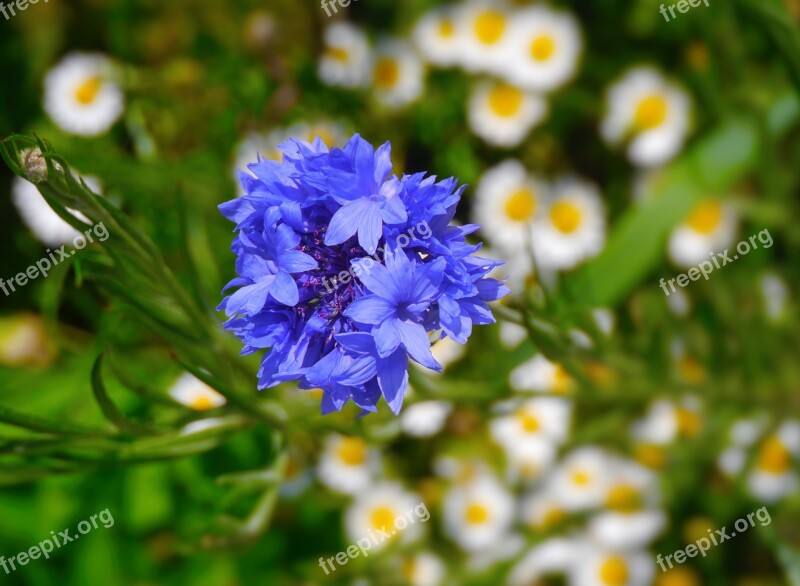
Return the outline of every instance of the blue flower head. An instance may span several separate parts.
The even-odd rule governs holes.
[[[224,326],[243,340],[243,355],[268,348],[258,375],[260,389],[295,380],[301,389],[323,389],[322,413],[339,410],[351,400],[366,413],[375,411],[382,396],[394,414],[399,412],[408,386],[408,359],[436,371],[442,371],[431,352],[431,337],[447,337],[465,344],[473,325],[495,322],[486,303],[503,297],[508,291],[504,284],[486,275],[499,263],[474,256],[481,246],[468,244],[464,238],[478,227],[450,225],[463,190],[453,178],[440,181],[422,174],[399,177],[391,175],[390,146],[388,142],[376,150],[356,133],[343,149],[329,149],[318,137],[313,144],[293,139],[281,146],[283,162],[260,159],[239,176],[247,194],[220,206],[222,214],[237,225],[233,245],[238,276],[225,287],[239,287],[218,306],[229,318]]]

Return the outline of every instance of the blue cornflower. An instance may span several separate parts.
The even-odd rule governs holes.
[[[221,212],[237,225],[233,245],[238,276],[225,287],[240,287],[219,304],[229,317],[224,326],[243,340],[243,355],[267,348],[258,374],[260,389],[295,380],[302,389],[323,389],[322,412],[338,411],[351,400],[365,413],[376,411],[381,396],[395,414],[400,410],[408,383],[409,359],[433,370],[441,371],[430,350],[431,338],[448,336],[463,344],[474,326],[495,321],[486,303],[499,299],[509,291],[501,282],[487,276],[499,263],[474,256],[481,246],[468,244],[464,238],[478,227],[451,225],[462,190],[455,179],[438,180],[421,174],[399,177],[391,175],[390,144],[375,149],[356,134],[343,149],[329,149],[319,138],[313,143],[292,140],[282,145],[283,162],[260,159],[239,175],[247,194],[220,206]]]

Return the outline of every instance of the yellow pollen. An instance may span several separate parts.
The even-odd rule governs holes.
[[[723,214],[723,209],[721,203],[716,200],[709,200],[698,205],[692,210],[686,222],[689,227],[696,232],[706,235],[713,233],[719,226],[722,220]]]
[[[509,118],[518,114],[522,106],[523,100],[523,94],[521,90],[512,86],[501,84],[494,87],[489,93],[488,98],[489,106],[493,113],[502,118]]]
[[[610,489],[606,501],[606,506],[610,509],[624,513],[634,512],[638,507],[639,501],[639,495],[636,489],[628,485],[620,484]]]
[[[514,192],[507,200],[505,206],[506,215],[512,220],[518,222],[523,222],[530,221],[534,216],[537,205],[536,199],[534,193],[529,189],[523,188]]]
[[[367,448],[365,442],[359,438],[355,437],[346,437],[341,439],[337,450],[337,454],[340,460],[344,463],[351,466],[360,466],[366,461],[367,455]]]
[[[764,441],[760,448],[758,455],[757,465],[759,469],[772,474],[782,474],[788,471],[791,466],[791,455],[787,449],[777,437],[771,436]]]
[[[88,79],[81,84],[75,91],[75,97],[78,102],[83,105],[88,105],[94,102],[102,86],[102,82],[100,78],[95,76]]]
[[[331,58],[344,63],[349,60],[349,54],[347,50],[340,47],[330,47],[324,52]]]
[[[588,485],[591,481],[592,477],[589,473],[582,470],[576,470],[572,475],[572,479],[573,483],[579,486],[584,486]]]
[[[481,43],[488,45],[492,45],[498,42],[501,38],[505,30],[506,24],[505,16],[501,12],[490,10],[482,11],[475,19],[474,24],[475,35]]]
[[[393,525],[395,519],[395,515],[393,510],[385,506],[381,506],[373,510],[370,519],[373,529],[377,530],[388,531]]]
[[[516,416],[524,431],[528,433],[536,433],[540,428],[540,423],[536,416],[524,409],[521,409],[517,412]]]
[[[444,19],[439,22],[438,31],[440,37],[445,38],[449,38],[453,36],[455,31],[455,28],[451,20]]]
[[[396,85],[399,78],[399,67],[397,61],[392,58],[384,57],[377,60],[374,69],[374,81],[376,88],[385,90],[390,89]]]
[[[661,125],[666,120],[668,107],[666,101],[662,96],[656,95],[651,95],[640,101],[636,109],[634,116],[634,124],[637,130],[641,131],[645,131],[653,129]]]
[[[550,217],[553,224],[559,231],[565,234],[570,234],[579,228],[582,221],[582,212],[575,204],[564,201],[554,203],[550,210]]]
[[[488,521],[489,517],[489,513],[486,507],[478,503],[470,503],[465,510],[465,518],[468,523],[474,525],[479,525]]]
[[[544,35],[533,40],[530,47],[530,56],[536,61],[542,62],[549,60],[555,51],[555,42],[550,36]]]
[[[618,556],[612,556],[605,560],[601,566],[599,572],[600,581],[607,586],[624,586],[628,580],[628,570],[627,565],[624,559]]]
[[[205,411],[214,408],[214,404],[212,400],[208,396],[204,395],[199,395],[192,401],[191,406],[194,409],[200,411]]]

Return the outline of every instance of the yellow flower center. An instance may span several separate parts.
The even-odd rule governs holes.
[[[349,54],[347,50],[343,48],[339,47],[329,47],[326,51],[326,55],[335,60],[345,63],[349,60]]]
[[[387,57],[381,57],[376,63],[374,69],[374,82],[376,87],[383,90],[390,89],[396,85],[399,78],[399,65],[395,59]]]
[[[706,517],[693,517],[685,523],[682,533],[683,537],[687,539],[687,542],[695,542],[704,537],[707,538],[709,529],[715,526],[715,522],[711,519]]]
[[[697,385],[701,384],[706,379],[706,373],[705,369],[701,363],[695,359],[689,356],[683,356],[679,361],[678,366],[679,374],[684,380],[690,384]]]
[[[102,86],[102,80],[96,76],[88,79],[81,84],[75,91],[75,97],[78,102],[83,105],[88,105],[94,102]]]
[[[580,209],[575,204],[564,201],[554,203],[550,210],[550,217],[553,224],[559,231],[565,234],[570,234],[577,230],[581,223],[582,219],[582,214]]]
[[[513,193],[506,202],[505,207],[505,212],[509,219],[518,222],[525,222],[531,220],[535,213],[537,201],[534,194],[530,189],[522,188]]]
[[[777,437],[771,436],[764,441],[759,451],[758,458],[758,468],[769,473],[776,474],[781,474],[787,472],[791,465],[791,455],[787,449]]]
[[[485,506],[479,503],[470,503],[465,510],[465,519],[469,524],[476,525],[482,524],[488,521],[489,517],[489,511]]]
[[[699,415],[695,412],[689,409],[680,406],[676,411],[677,425],[679,433],[683,436],[690,438],[698,435],[702,427],[702,421]]]
[[[653,444],[638,444],[634,451],[634,458],[642,465],[652,469],[658,469],[663,468],[666,463],[666,453],[663,447]]]
[[[696,572],[687,568],[674,567],[676,568],[668,570],[667,573],[661,575],[656,579],[655,586],[701,586],[701,582]]]
[[[536,416],[529,411],[521,408],[516,415],[517,418],[524,431],[528,433],[536,433],[540,428],[540,423]]]
[[[541,62],[548,61],[555,51],[555,42],[550,36],[544,35],[533,40],[530,47],[530,54],[533,60]]]
[[[609,509],[624,513],[629,513],[634,511],[638,508],[639,502],[639,493],[634,487],[627,485],[621,484],[611,488],[607,496],[606,505]]]
[[[583,470],[575,470],[572,475],[572,480],[575,485],[583,487],[590,484],[592,478],[591,474]]]
[[[517,88],[505,84],[501,84],[494,87],[490,92],[488,98],[489,106],[493,113],[502,118],[509,118],[518,114],[522,106],[523,100],[523,92]]]
[[[205,411],[214,408],[214,404],[210,397],[203,395],[198,395],[191,403],[191,408],[200,411]]]
[[[646,131],[660,126],[666,119],[668,108],[666,100],[661,95],[653,95],[645,98],[638,103],[634,117],[634,126],[640,131]]]
[[[439,36],[443,38],[450,38],[454,35],[455,29],[454,25],[452,21],[447,19],[442,19],[439,23],[438,30]]]
[[[697,205],[691,212],[686,222],[689,227],[696,232],[707,235],[713,233],[721,223],[723,215],[723,209],[721,203],[716,200],[710,200]]]
[[[373,529],[377,530],[388,531],[393,525],[395,519],[395,515],[393,510],[386,506],[382,506],[373,510],[370,519]]]
[[[566,393],[571,390],[573,382],[572,378],[563,366],[559,364],[555,364],[553,375],[553,392],[560,394]]]
[[[355,437],[346,437],[341,439],[337,450],[337,454],[340,460],[345,464],[352,466],[360,466],[366,461],[367,455],[367,448],[365,442],[359,438]]]
[[[543,526],[547,528],[554,527],[560,524],[566,517],[565,511],[557,507],[550,507],[545,513],[543,517],[542,522]]]
[[[505,16],[500,12],[492,10],[487,10],[482,12],[475,18],[474,25],[475,35],[481,43],[488,45],[492,45],[498,42],[501,38],[505,30],[506,24]]]
[[[624,586],[628,580],[628,569],[627,564],[624,559],[618,556],[612,556],[605,560],[600,567],[599,574],[601,583],[610,586]]]

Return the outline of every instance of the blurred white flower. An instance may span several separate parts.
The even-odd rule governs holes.
[[[509,376],[509,384],[515,391],[530,391],[546,393],[567,393],[573,388],[574,382],[572,378],[561,365],[550,361],[541,354],[538,354],[531,359],[513,369]]]
[[[562,11],[555,11],[546,5],[538,5],[525,8],[515,13],[510,28],[509,52],[512,56],[504,62],[504,73],[509,82],[530,90],[545,92],[556,89],[571,79],[574,75],[582,49],[582,38],[578,22],[572,14]]]
[[[197,411],[204,411],[217,408],[225,405],[227,401],[225,397],[190,373],[186,372],[181,375],[174,383],[168,391],[168,393],[173,400]]]
[[[318,67],[318,75],[323,82],[329,85],[351,88],[366,86],[370,73],[370,47],[365,33],[359,28],[346,22],[337,22],[326,29],[324,35],[325,49],[319,60]]]
[[[380,463],[379,453],[362,439],[354,436],[332,435],[326,438],[317,467],[317,474],[321,482],[327,486],[342,493],[356,494],[362,491],[370,485],[372,478]]]
[[[576,545],[572,539],[556,538],[539,543],[526,553],[512,569],[508,578],[508,586],[528,586],[532,584],[538,584],[540,579],[548,575],[565,573],[574,562]]]
[[[457,64],[461,59],[460,50],[462,43],[460,37],[462,32],[457,26],[458,8],[448,6],[437,8],[426,13],[417,23],[414,30],[413,37],[420,54],[429,62],[436,65],[445,67]]]
[[[550,270],[562,270],[571,269],[581,262],[598,254],[604,246],[606,233],[604,207],[599,189],[593,184],[574,178],[567,178],[560,181],[553,186],[554,197],[547,203],[543,212],[534,224],[533,235],[533,248],[538,267]]]
[[[600,126],[601,136],[610,144],[627,143],[628,158],[637,166],[656,166],[667,162],[679,152],[683,145],[689,129],[691,102],[687,93],[681,88],[665,79],[661,73],[651,67],[639,67],[629,71],[609,88],[606,95],[607,113]]]
[[[455,486],[444,498],[444,528],[446,533],[465,550],[475,552],[491,546],[507,534],[513,520],[515,505],[512,495],[492,476],[483,475],[470,482]]]
[[[716,253],[721,252],[733,245],[736,237],[738,220],[735,212],[732,206],[715,199],[710,199],[696,205],[682,224],[677,227],[671,234],[669,239],[668,248],[670,259],[677,265],[684,268],[690,268],[705,260],[719,265]],[[736,255],[735,252],[729,256],[732,261]]]
[[[548,112],[547,102],[538,95],[501,82],[485,81],[479,83],[473,88],[468,105],[468,122],[472,131],[490,145],[508,148],[518,146],[534,126],[543,120]]]
[[[655,571],[655,566],[652,554],[643,550],[615,550],[605,546],[587,542],[576,550],[575,564],[570,567],[568,583],[571,586],[651,586]]]
[[[407,491],[400,485],[388,483],[381,483],[370,487],[370,491],[365,491],[358,495],[344,514],[344,523],[345,531],[349,540],[355,542],[363,538],[370,538],[374,535],[372,550],[380,550],[397,541],[408,544],[418,538],[422,531],[422,520],[415,514],[415,509],[420,503],[419,497]],[[385,539],[381,539],[381,530],[390,536]]]
[[[423,85],[424,67],[408,43],[401,41],[383,41],[375,51],[371,67],[371,84],[377,98],[384,105],[392,107],[398,107],[406,105],[417,99],[423,91]]]
[[[406,434],[413,437],[424,438],[433,436],[441,431],[448,417],[452,410],[452,405],[444,401],[424,401],[406,406],[400,416],[400,423],[403,430]]]
[[[71,53],[66,56],[46,74],[44,82],[44,109],[57,125],[67,132],[78,135],[93,136],[106,132],[122,114],[124,107],[124,100],[122,92],[113,78],[113,69],[111,61],[103,55],[84,53]]]
[[[456,28],[458,32],[460,63],[469,72],[502,72],[503,65],[511,56],[509,51],[510,25],[513,15],[508,11],[504,2],[496,0],[470,0],[458,8],[456,14]]]

